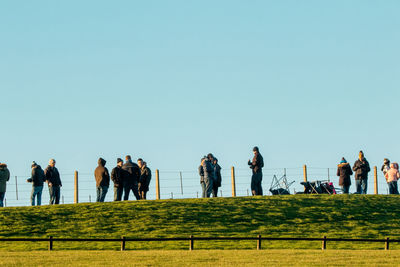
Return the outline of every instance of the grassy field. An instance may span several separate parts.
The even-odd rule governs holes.
[[[34,252],[2,252],[0,256],[0,266],[398,266],[400,261],[400,252],[396,251],[356,251],[342,250],[338,251],[334,250],[328,251],[302,250],[274,250],[268,251],[228,250],[191,251],[135,251],[125,252],[103,251],[82,251]]]
[[[101,203],[32,207],[12,207],[0,209],[0,237],[52,237],[90,238],[151,237],[187,237],[192,234],[196,236],[254,236],[258,235],[276,237],[321,237],[325,235],[329,237],[358,238],[400,238],[400,196],[377,195],[347,195],[325,196],[320,195],[308,196],[295,195],[291,196],[253,197],[148,201],[135,201],[115,203]],[[195,249],[255,249],[256,241],[195,241]],[[54,250],[68,249],[117,250],[121,247],[119,243],[92,243],[54,242]],[[130,250],[161,249],[188,249],[188,242],[172,242],[154,242],[128,242],[126,248]],[[321,242],[263,242],[263,248],[274,249],[288,248],[293,249],[320,249]],[[44,242],[32,243],[14,243],[0,242],[0,249],[9,251],[34,250],[46,250],[48,244]],[[328,242],[328,249],[383,249],[383,243],[346,243]],[[391,249],[400,248],[398,244],[391,244]]]

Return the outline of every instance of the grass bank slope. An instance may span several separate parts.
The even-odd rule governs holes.
[[[259,235],[275,237],[321,237],[325,235],[329,237],[358,238],[400,238],[400,196],[375,195],[297,196],[287,196],[251,197],[204,199],[196,199],[122,202],[32,207],[13,207],[0,209],[0,237],[52,237],[89,238],[152,237],[224,236],[254,236]],[[255,249],[255,241],[195,241],[195,249]],[[171,242],[162,243],[154,242],[127,242],[127,249],[188,249],[187,242]],[[56,243],[54,249],[118,249],[119,243]],[[295,248],[316,249],[320,248],[320,242],[263,242],[263,248]],[[328,248],[367,249],[383,248],[383,244],[328,242]],[[0,243],[0,248],[9,250],[46,249],[47,243]],[[400,248],[394,244],[390,248]]]

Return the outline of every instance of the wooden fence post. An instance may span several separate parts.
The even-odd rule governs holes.
[[[322,250],[326,250],[327,237],[325,236],[323,237],[322,246]]]
[[[49,245],[48,250],[51,251],[53,250],[53,237],[51,236],[49,236]]]
[[[235,176],[235,169],[232,165],[231,169],[231,173],[232,189],[232,197],[236,197],[236,191]]]
[[[124,236],[122,236],[121,245],[121,251],[125,251],[126,239],[126,237]]]
[[[374,166],[374,194],[378,194],[378,175],[377,168],[378,167]]]
[[[262,249],[261,244],[262,240],[261,235],[258,235],[257,246],[257,250],[261,250]]]
[[[307,173],[307,165],[304,165],[303,168],[304,182],[307,182],[308,178]]]
[[[190,237],[190,245],[189,249],[190,251],[194,250],[194,239],[192,234]]]
[[[75,204],[79,203],[78,194],[78,171],[75,171],[74,182],[74,202]]]
[[[160,190],[159,175],[159,171],[160,170],[156,169],[156,199],[159,200],[160,198]]]
[[[385,243],[385,250],[389,250],[389,244],[390,240],[389,242],[389,237],[387,237]]]

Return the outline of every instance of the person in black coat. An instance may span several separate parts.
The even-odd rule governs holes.
[[[120,158],[118,158],[117,161],[117,166],[114,168],[113,169],[111,175],[111,180],[113,181],[114,185],[114,201],[121,201],[124,190],[123,183],[124,174],[124,170],[122,168],[123,164],[123,160]]]
[[[123,164],[122,168],[125,172],[124,173],[125,177],[123,179],[124,185],[124,200],[128,200],[129,198],[130,191],[132,190],[133,193],[136,199],[137,200],[141,199],[138,193],[138,185],[140,177],[141,172],[139,166],[135,163],[132,162],[131,157],[130,155],[127,155],[125,164]]]
[[[263,158],[259,151],[258,147],[254,147],[253,150],[254,156],[252,161],[248,160],[248,164],[252,170],[251,187],[253,197],[254,196],[259,195],[263,195],[262,182],[263,175],[262,172],[262,168],[264,167],[264,163]]]
[[[106,195],[108,191],[110,181],[110,177],[108,169],[105,166],[107,161],[102,158],[99,158],[98,163],[98,167],[95,169],[94,174],[96,182],[96,191],[97,195],[96,202],[104,202]]]
[[[37,199],[36,203],[38,207],[39,206],[41,205],[42,194],[44,182],[46,179],[45,174],[43,170],[40,165],[39,165],[34,161],[31,167],[32,169],[31,176],[32,177],[26,181],[33,183],[32,184],[31,201],[31,205],[35,207],[35,200]]]
[[[356,189],[356,193],[359,194],[367,194],[368,174],[370,171],[370,167],[369,163],[364,156],[364,155],[363,151],[359,151],[359,159],[354,163],[353,170],[355,173]]]
[[[339,186],[341,186],[343,194],[348,194],[351,183],[351,181],[350,177],[353,173],[353,172],[350,165],[345,159],[343,157],[339,165],[338,166],[337,172],[337,176],[339,176]]]
[[[218,163],[218,159],[216,158],[214,158],[214,163],[213,161],[214,169],[214,174],[213,191],[213,197],[217,197],[219,187],[221,187],[222,178],[221,175],[221,168],[219,164]]]
[[[49,205],[55,204],[59,204],[60,198],[60,189],[62,186],[60,175],[57,168],[55,167],[56,163],[55,159],[51,159],[48,166],[44,171],[49,190],[50,200]]]
[[[140,199],[144,200],[146,199],[146,195],[149,190],[149,187],[151,179],[151,170],[147,167],[147,163],[142,160],[143,159],[138,159],[138,165],[141,171],[141,176],[140,176],[138,188]]]

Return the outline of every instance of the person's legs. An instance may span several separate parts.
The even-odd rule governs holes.
[[[36,187],[34,186],[32,186],[31,197],[30,196],[31,202],[31,206],[35,206],[35,201],[36,191]]]
[[[101,189],[100,202],[104,202],[106,195],[108,191],[108,187],[106,186],[102,186]]]
[[[259,177],[258,185],[257,186],[258,190],[257,194],[262,196],[263,195],[262,182],[262,174],[260,174]]]
[[[136,182],[134,185],[133,183],[132,190],[132,191],[136,199],[136,200],[140,200],[140,198],[138,189],[138,185]]]
[[[217,197],[218,193],[218,185],[217,187],[215,181],[213,184],[213,192],[212,193],[213,197]]]
[[[256,180],[257,178],[255,174],[253,174],[251,180],[251,188],[252,194],[253,196],[257,195],[258,192],[257,187],[257,182]]]
[[[396,181],[392,182],[394,183],[394,194],[399,194],[398,189],[398,182]]]
[[[201,181],[202,194],[202,198],[206,198],[206,185],[204,181],[202,183]]]
[[[50,186],[48,187],[50,200],[49,203],[49,205],[53,205],[55,202],[55,194],[53,186]]]
[[[357,194],[361,194],[362,193],[361,188],[361,180],[355,180],[356,184],[356,192]]]
[[[211,196],[213,188],[213,183],[212,178],[205,178],[206,190],[206,195],[208,199]]]
[[[60,188],[59,186],[54,188],[55,192],[55,204],[59,204],[60,202]]]
[[[363,179],[361,180],[362,194],[367,194],[368,179]]]
[[[96,189],[96,202],[100,202],[101,191],[101,187],[99,186],[97,186]]]
[[[124,193],[124,200],[129,200],[130,189],[130,185],[126,185],[123,187]]]
[[[343,195],[344,194],[349,194],[349,186],[348,185],[344,185],[342,186],[341,187]]]
[[[4,207],[4,202],[5,192],[0,192],[0,207]]]
[[[36,194],[37,198],[37,206],[41,206],[42,195],[43,187],[44,186],[37,186],[37,196]]]

